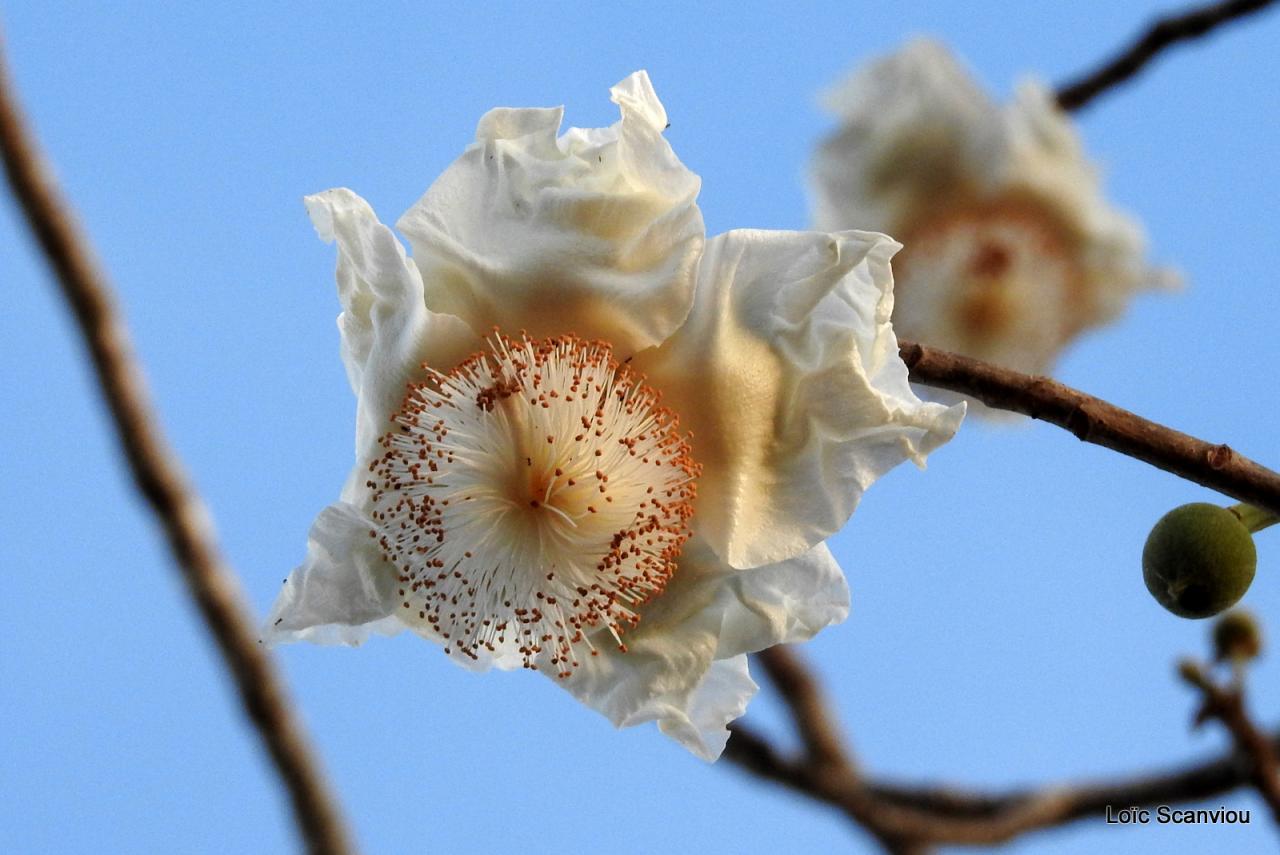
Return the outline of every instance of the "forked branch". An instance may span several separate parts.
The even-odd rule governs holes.
[[[1205,800],[1256,782],[1255,745],[1248,751],[1239,748],[1210,760],[1143,774],[1098,781],[1054,785],[989,793],[949,786],[902,784],[856,773],[849,763],[817,762],[810,749],[793,756],[780,751],[770,741],[743,723],[735,723],[724,757],[760,777],[782,785],[838,809],[893,852],[922,851],[933,844],[988,845],[1004,843],[1026,833],[1062,825],[1081,819],[1103,817],[1108,806],[1115,808],[1181,804]],[[786,682],[774,682],[793,713],[793,721],[805,746],[813,743],[815,721],[820,731],[836,726],[829,710],[812,708],[816,693],[792,697]],[[786,651],[787,669],[801,677],[792,685],[815,687],[816,679],[793,653]],[[1270,752],[1280,751],[1280,733],[1267,734],[1253,730]],[[772,675],[776,649],[761,656]]]
[[[1186,660],[1180,666],[1179,671],[1185,681],[1201,691],[1202,704],[1195,718],[1197,727],[1212,718],[1220,721],[1230,734],[1239,752],[1248,758],[1249,780],[1270,808],[1274,820],[1280,825],[1280,768],[1275,741],[1257,727],[1247,713],[1242,675],[1235,683],[1220,686],[1197,662]]]

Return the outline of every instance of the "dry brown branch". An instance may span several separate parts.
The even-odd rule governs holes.
[[[1145,32],[1128,47],[1097,69],[1060,88],[1057,94],[1057,102],[1062,109],[1069,111],[1078,110],[1106,90],[1129,79],[1165,49],[1178,42],[1197,38],[1225,23],[1262,10],[1275,0],[1227,0],[1197,8],[1156,20]]]
[[[1080,819],[1105,817],[1106,807],[1150,806],[1194,802],[1223,794],[1250,783],[1255,766],[1250,754],[1238,749],[1213,760],[1130,777],[988,793],[947,786],[915,786],[856,776],[851,769],[814,764],[807,754],[798,758],[785,755],[747,725],[735,723],[724,757],[755,774],[837,808],[894,852],[918,851],[935,844],[991,845],[1006,842],[1023,834],[1066,824]],[[804,679],[792,685],[815,686],[814,679],[793,656],[787,667],[801,670]],[[1280,750],[1280,733],[1267,736],[1255,731],[1270,751]],[[806,709],[810,701],[786,699],[793,712]],[[834,721],[826,711],[820,712],[827,722]]]
[[[1280,764],[1277,760],[1277,750],[1273,740],[1257,728],[1246,711],[1243,683],[1226,686],[1220,685],[1211,678],[1198,663],[1189,660],[1182,663],[1179,670],[1184,680],[1201,691],[1203,702],[1194,719],[1197,727],[1210,719],[1218,719],[1230,733],[1238,751],[1248,758],[1249,780],[1270,807],[1274,820],[1280,825]]]
[[[828,707],[816,678],[798,655],[789,648],[780,646],[760,651],[756,657],[789,709],[794,724],[804,746],[803,757],[793,760],[782,756],[763,739],[742,725],[735,723],[725,756],[761,776],[785,783],[794,789],[820,798],[819,793],[840,791],[845,795],[842,807],[853,820],[876,838],[891,855],[922,855],[926,850],[918,836],[900,834],[880,822],[880,813],[873,800],[864,799],[865,791],[847,751],[835,717]]]
[[[246,713],[261,737],[292,800],[295,817],[310,853],[337,855],[351,851],[344,823],[267,654],[257,642],[257,631],[243,604],[236,578],[222,560],[211,533],[204,506],[188,483],[163,439],[144,392],[141,373],[111,293],[69,211],[43,167],[43,161],[22,118],[0,54],[0,146],[9,183],[59,283],[87,345],[96,375],[115,423],[118,437],[138,488],[158,518],[187,585],[233,677]]]
[[[756,658],[764,667],[772,683],[788,705],[810,762],[846,768],[852,774],[853,768],[838,725],[829,711],[817,679],[789,647],[777,646],[760,652]]]
[[[1228,793],[1250,782],[1252,763],[1241,751],[1230,752],[1216,759],[1152,773],[1111,780],[1056,785],[991,794],[950,786],[913,786],[870,779],[847,789],[841,780],[814,777],[803,761],[785,757],[746,725],[736,725],[724,756],[760,777],[774,781],[837,808],[859,824],[923,843],[985,845],[1002,843],[1029,832],[1055,827],[1082,819],[1103,817],[1106,808],[1195,802]],[[1267,737],[1272,748],[1280,751],[1280,733]]]
[[[1226,445],[1210,443],[1148,420],[1112,404],[1043,376],[1027,375],[978,360],[902,340],[899,349],[914,382],[963,393],[995,408],[1013,411],[1063,427],[1083,441],[1109,448],[1273,513],[1280,513],[1280,474],[1242,456]]]

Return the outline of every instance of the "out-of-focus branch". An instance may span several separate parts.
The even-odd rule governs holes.
[[[1104,817],[1106,808],[1188,803],[1224,794],[1252,782],[1255,765],[1249,753],[1238,749],[1213,760],[1126,778],[987,793],[949,786],[913,786],[856,775],[849,767],[815,765],[807,753],[799,757],[787,756],[747,725],[736,723],[724,756],[752,773],[835,807],[895,852],[919,852],[929,846],[942,844],[989,845],[1006,842],[1023,834],[1062,825],[1079,819]],[[1259,739],[1273,751],[1280,750],[1280,732],[1269,736],[1259,733]],[[806,708],[808,701],[786,699],[793,712]],[[788,668],[804,670],[804,665],[792,656]],[[806,673],[807,685],[815,685],[814,678]],[[806,726],[798,721],[797,728],[803,733]]]
[[[1063,427],[1083,441],[1104,446],[1273,513],[1280,513],[1280,474],[1242,456],[1226,445],[1213,444],[1148,420],[1112,404],[1042,376],[1024,374],[975,359],[907,341],[900,341],[900,352],[914,382],[963,393],[995,408],[1013,411]]]
[[[786,758],[747,726],[735,723],[724,757],[758,775],[778,781],[809,795],[831,801],[822,794],[841,793],[843,797],[839,805],[853,820],[871,834],[892,855],[925,855],[927,847],[917,834],[901,834],[899,827],[884,821],[884,811],[867,793],[847,750],[834,713],[829,709],[816,677],[797,654],[788,647],[778,646],[760,652],[756,657],[787,706],[804,749],[799,758]]]
[[[760,652],[756,658],[764,667],[772,683],[787,704],[810,761],[817,764],[845,767],[852,774],[853,766],[838,725],[828,707],[817,679],[789,647],[777,646]]]
[[[1099,68],[1061,87],[1057,94],[1057,102],[1062,109],[1069,111],[1077,110],[1108,89],[1127,80],[1165,49],[1178,42],[1197,38],[1226,23],[1261,10],[1272,4],[1273,0],[1227,0],[1192,9],[1157,20],[1132,44]]]
[[[291,798],[296,818],[310,853],[340,855],[351,851],[348,835],[333,798],[267,654],[257,642],[257,632],[244,606],[234,575],[221,559],[209,527],[205,508],[180,471],[176,459],[163,440],[145,395],[141,374],[124,324],[114,305],[114,299],[70,213],[45,170],[42,159],[20,113],[0,53],[0,146],[8,181],[55,275],[83,336],[136,485],[159,520],[189,590],[234,679],[245,710],[264,743]]]
[[[1224,687],[1215,682],[1197,662],[1187,660],[1180,664],[1179,672],[1186,682],[1200,690],[1203,702],[1194,720],[1197,726],[1212,718],[1220,721],[1231,735],[1238,751],[1249,759],[1250,781],[1269,806],[1276,822],[1280,825],[1280,767],[1274,742],[1253,723],[1245,708],[1243,681]]]

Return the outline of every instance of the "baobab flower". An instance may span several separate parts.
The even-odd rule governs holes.
[[[897,281],[893,326],[901,336],[1029,372],[1047,372],[1063,348],[1083,331],[1115,319],[1136,291],[1171,285],[1171,275],[1148,267],[1141,227],[1104,201],[1096,175],[1067,116],[1055,104],[1052,93],[1033,81],[1022,84],[1013,103],[1003,108],[992,102],[943,45],[919,39],[853,75],[827,95],[826,104],[838,116],[841,127],[818,147],[812,169],[816,227],[828,230],[853,226],[886,230],[903,242],[904,250],[894,261]]]
[[[337,242],[342,354],[357,400],[356,463],[338,502],[319,514],[304,562],[289,578],[266,624],[265,640],[359,643],[371,633],[412,629],[468,668],[536,668],[620,727],[651,720],[698,755],[714,760],[754,690],[744,654],[810,636],[848,614],[847,582],[823,541],[845,523],[867,486],[904,458],[918,462],[956,431],[964,409],[921,402],[911,393],[889,321],[893,241],[879,234],[734,231],[707,240],[695,200],[700,183],[665,142],[666,114],[642,71],[611,90],[623,117],[610,128],[559,132],[561,109],[495,109],[481,119],[476,139],[397,224],[414,249],[412,259],[361,198],[342,188],[306,200],[320,237]]]

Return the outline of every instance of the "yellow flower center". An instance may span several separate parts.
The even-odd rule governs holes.
[[[944,214],[903,231],[904,251],[894,263],[899,275],[893,325],[905,337],[1031,370],[1043,367],[1061,347],[1083,327],[1091,309],[1082,304],[1085,293],[1078,241],[1051,211],[1032,199],[1004,197],[986,201],[946,205]]]
[[[374,536],[387,560],[398,569],[404,619],[444,639],[446,646],[469,656],[517,651],[525,667],[536,667],[541,653],[562,677],[577,667],[580,644],[595,654],[591,631],[604,627],[624,651],[621,634],[640,620],[636,607],[665,590],[687,537],[698,471],[674,414],[659,405],[659,395],[615,359],[609,345],[568,336],[539,340],[494,335],[488,350],[475,354],[446,374],[429,370],[427,381],[410,385],[392,431],[380,440],[384,453],[370,464]]]

